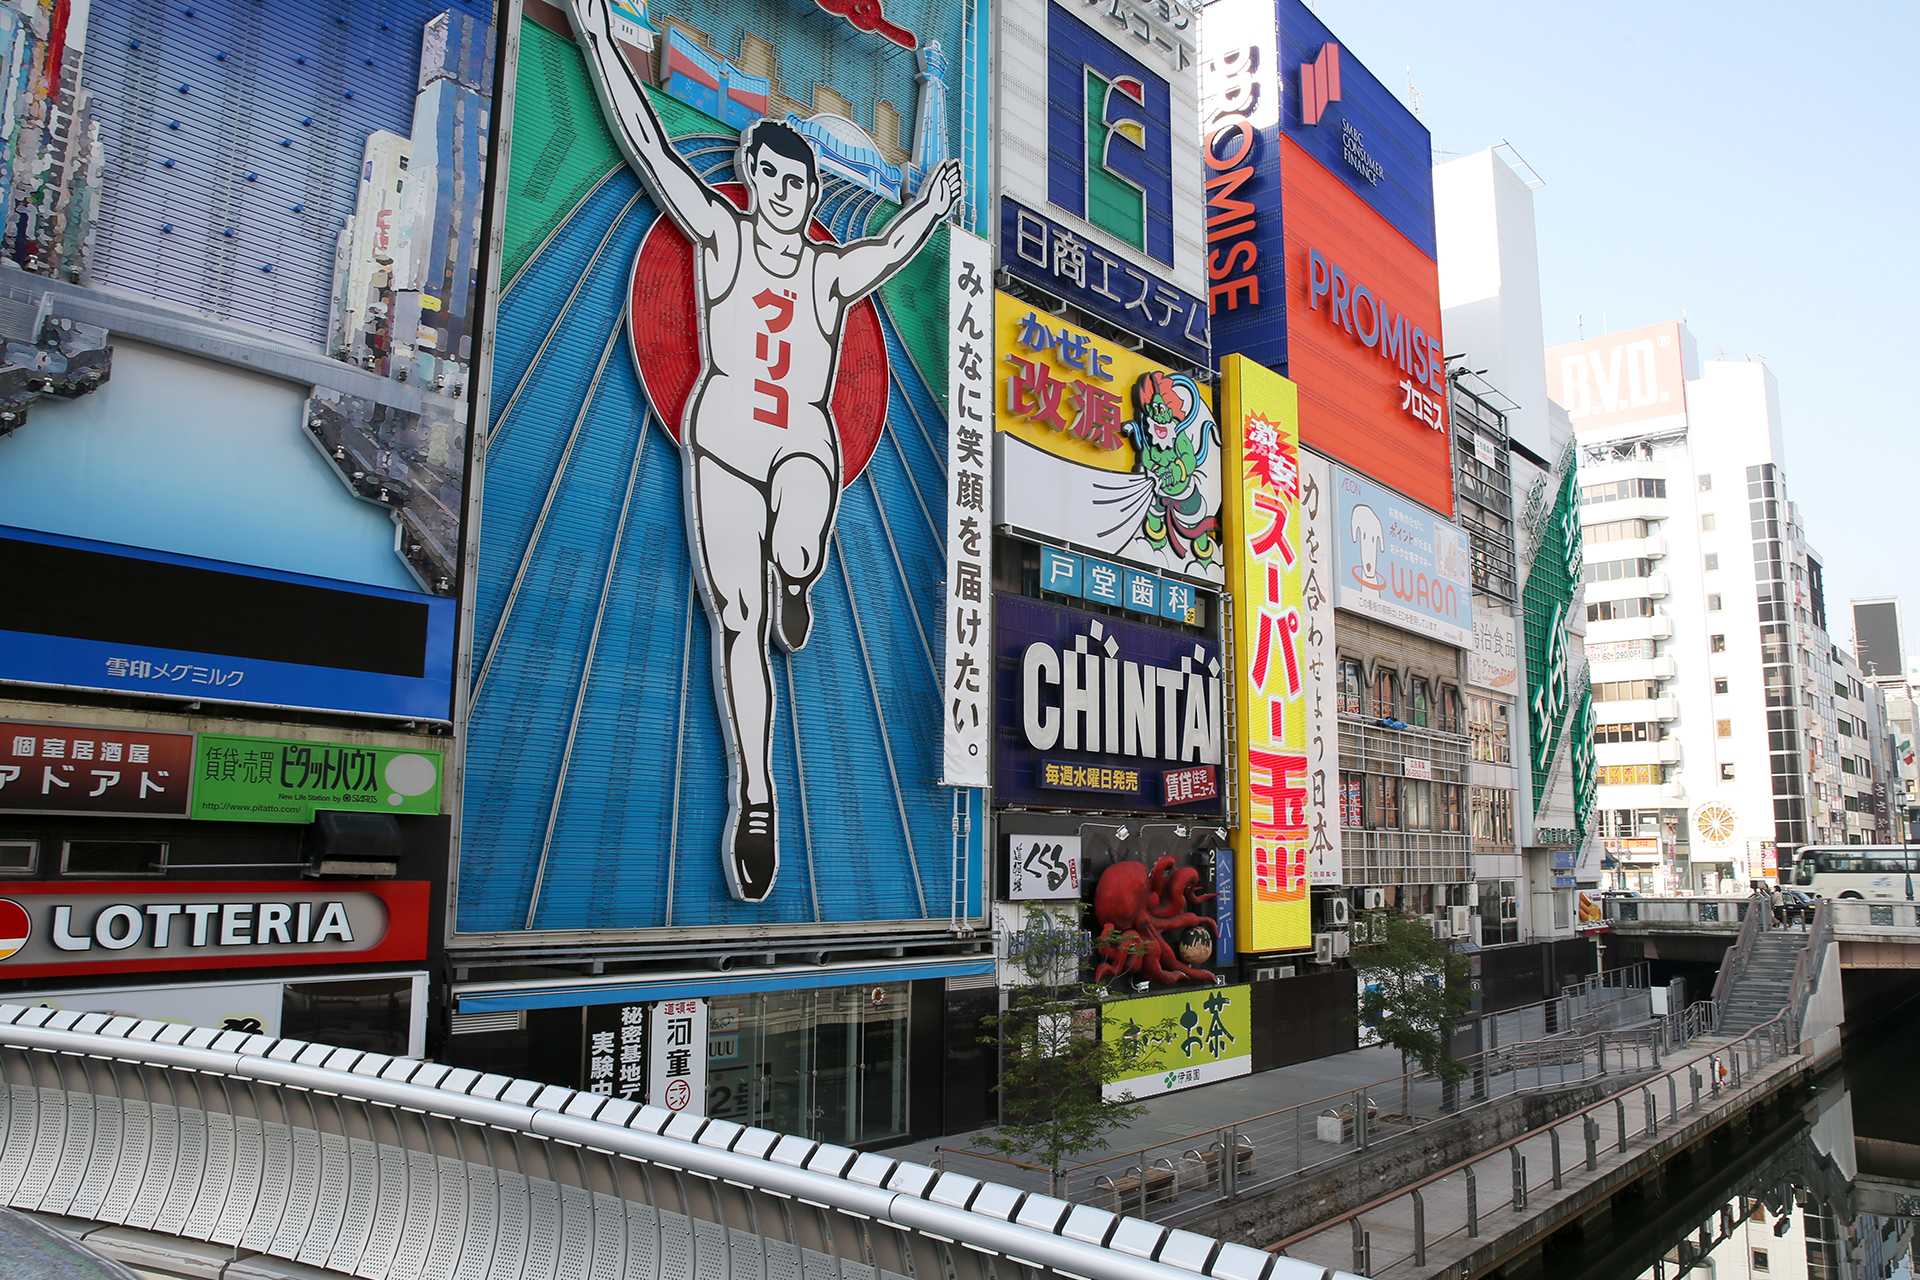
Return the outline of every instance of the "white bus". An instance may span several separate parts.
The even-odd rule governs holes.
[[[1827,845],[1802,847],[1795,856],[1790,880],[1783,878],[1783,887],[1791,887],[1826,898],[1907,900],[1914,897],[1920,874],[1920,845]]]

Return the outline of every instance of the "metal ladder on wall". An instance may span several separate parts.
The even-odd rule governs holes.
[[[1235,615],[1231,597],[1224,591],[1217,596],[1221,613],[1222,658],[1224,666],[1222,686],[1222,732],[1223,778],[1226,797],[1225,824],[1229,830],[1237,830],[1239,825],[1238,802],[1238,761],[1237,660]]]
[[[970,870],[971,788],[955,787],[953,791],[951,866],[952,870],[950,927],[955,936],[970,937],[974,934],[968,909]]]

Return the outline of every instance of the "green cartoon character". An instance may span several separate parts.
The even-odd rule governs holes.
[[[1151,547],[1202,566],[1220,563],[1218,516],[1220,497],[1217,472],[1218,428],[1193,378],[1156,371],[1141,375],[1134,387],[1136,418],[1128,427],[1138,451],[1137,474],[1146,481],[1140,533]]]

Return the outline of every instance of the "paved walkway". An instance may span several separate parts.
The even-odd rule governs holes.
[[[1132,1124],[1113,1131],[1105,1148],[1077,1156],[1076,1164],[1220,1129],[1252,1117],[1342,1094],[1400,1075],[1400,1055],[1387,1048],[1365,1048],[1156,1097],[1145,1102],[1146,1112]],[[955,1171],[1023,1187],[1045,1189],[1045,1174],[1030,1175],[1012,1166],[950,1153],[944,1163]],[[934,1164],[937,1147],[966,1150],[975,1147],[974,1140],[990,1128],[890,1148],[884,1153],[897,1159]],[[1397,1085],[1391,1098],[1373,1095],[1384,1111],[1399,1109]]]

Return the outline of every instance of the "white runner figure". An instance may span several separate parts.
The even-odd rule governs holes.
[[[830,406],[847,311],[916,255],[963,193],[958,163],[946,160],[925,180],[918,195],[879,235],[842,245],[807,238],[821,191],[816,156],[804,136],[782,122],[762,118],[742,132],[735,170],[750,192],[745,213],[699,177],[673,147],[637,76],[619,50],[606,0],[570,0],[571,18],[606,117],[622,151],[651,194],[693,243],[703,366],[680,423],[685,503],[692,562],[712,628],[716,697],[729,753],[729,810],[720,853],[732,896],[755,903],[770,895],[778,868],[777,807],[769,761],[774,709],[768,635],[791,654],[804,646],[812,624],[810,590],[821,571],[841,492],[842,458]]]

